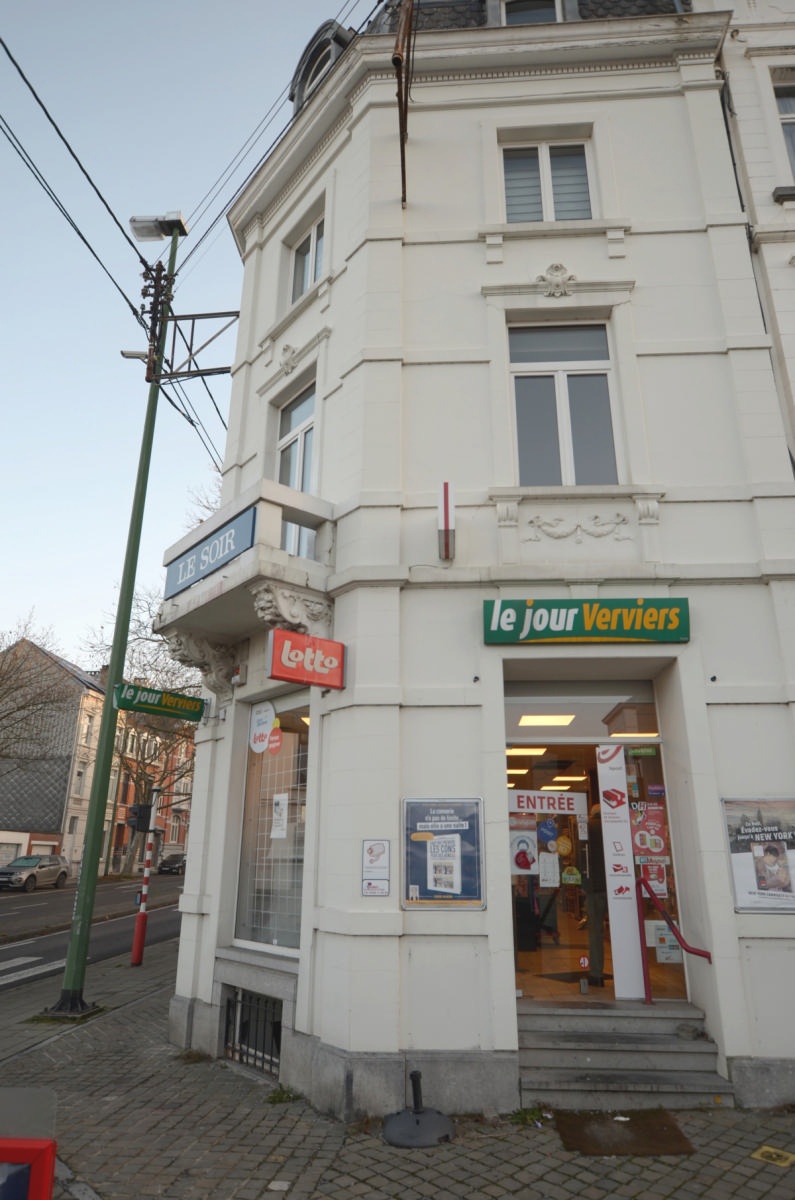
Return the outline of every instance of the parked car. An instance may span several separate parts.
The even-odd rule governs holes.
[[[57,888],[65,886],[69,873],[69,865],[67,859],[60,855],[31,855],[18,857],[0,869],[0,889],[19,889],[28,892],[34,891],[38,885],[52,885]]]
[[[183,875],[185,870],[185,856],[181,854],[172,854],[164,857],[159,864],[157,869],[158,873]]]

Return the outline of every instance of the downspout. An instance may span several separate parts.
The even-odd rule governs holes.
[[[406,165],[405,146],[407,139],[407,119],[410,73],[408,66],[414,11],[414,0],[401,0],[395,45],[392,57],[392,63],[396,71],[399,126],[401,173],[401,205],[405,209],[407,192],[406,181]]]

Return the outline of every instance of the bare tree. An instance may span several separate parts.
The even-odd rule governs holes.
[[[136,804],[146,805],[153,786],[161,790],[160,811],[168,810],[173,803],[177,784],[192,774],[195,723],[139,712],[125,712],[117,738],[118,765],[132,785]],[[158,589],[138,590],[134,597],[130,623],[125,669],[126,681],[158,690],[200,696],[201,674],[171,658],[165,638],[153,632],[152,624],[163,599]],[[106,661],[110,651],[102,630],[86,643],[92,657]],[[124,870],[128,874],[140,851],[143,833],[136,831],[129,845]]]

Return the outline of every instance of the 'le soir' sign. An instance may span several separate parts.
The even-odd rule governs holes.
[[[167,565],[164,598],[169,599],[218,569],[254,545],[254,537],[256,509],[252,506],[235,517],[195,546]]]

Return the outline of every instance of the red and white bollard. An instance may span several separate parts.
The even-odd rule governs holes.
[[[140,903],[135,923],[131,959],[131,966],[142,964],[146,934],[147,922],[147,899],[153,852],[157,805],[161,789],[153,788],[149,826],[146,845],[143,877],[140,895]]]

